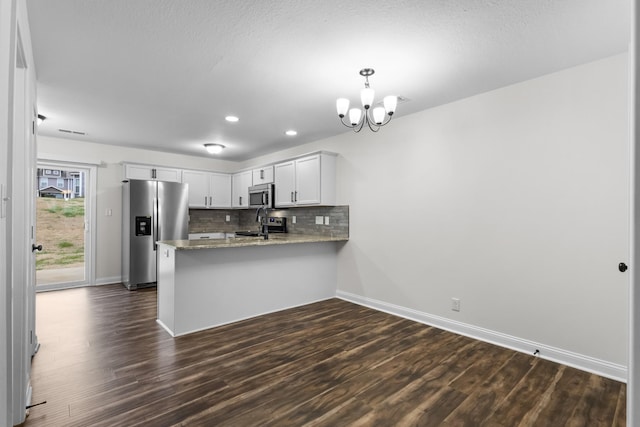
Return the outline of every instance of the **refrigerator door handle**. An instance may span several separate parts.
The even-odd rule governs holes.
[[[157,245],[156,243],[159,239],[158,215],[158,200],[157,198],[153,198],[153,220],[156,222],[152,225],[153,235],[153,251],[156,251],[156,247]]]

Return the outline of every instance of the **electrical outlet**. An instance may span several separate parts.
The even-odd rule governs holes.
[[[458,298],[452,298],[451,301],[451,310],[459,312],[460,310],[460,299]]]
[[[230,215],[226,215],[225,220],[226,222],[230,222]]]
[[[329,225],[330,223],[330,218],[329,216],[325,216],[324,219],[324,223],[325,225]]]
[[[292,224],[296,224],[297,220],[297,218],[294,214],[292,217]]]
[[[323,225],[324,221],[324,217],[322,216],[316,216],[315,219],[315,224],[318,225]]]

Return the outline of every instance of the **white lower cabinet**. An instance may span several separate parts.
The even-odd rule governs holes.
[[[282,207],[316,205],[336,205],[336,156],[328,153],[319,153],[274,165],[275,197],[276,207]]]
[[[229,174],[198,171],[191,171],[185,170],[183,173],[183,182],[189,184],[189,208],[227,208],[231,207],[231,177]]]

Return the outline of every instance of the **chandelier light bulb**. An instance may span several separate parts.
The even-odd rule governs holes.
[[[373,109],[373,120],[376,125],[380,125],[383,123],[385,115],[385,109],[382,107],[377,107]]]
[[[374,69],[370,68],[362,68],[359,73],[365,80],[365,84],[360,93],[362,108],[353,108],[349,109],[350,101],[346,98],[338,98],[336,101],[336,111],[343,125],[350,128],[356,133],[361,131],[365,125],[373,132],[378,132],[381,127],[389,123],[396,109],[398,101],[398,96],[388,96],[383,99],[383,103],[384,107],[380,106],[373,108],[375,92],[369,85],[369,77],[375,73]],[[348,120],[344,118],[348,114]]]
[[[364,109],[367,110],[369,109],[373,102],[375,91],[369,87],[365,87],[365,88],[361,90],[361,101]]]
[[[396,109],[397,105],[397,96],[388,96],[383,99],[384,107],[384,108],[389,116],[393,115]]]
[[[349,108],[349,104],[350,104],[349,100],[345,98],[341,98],[337,99],[336,104],[337,112],[340,118],[343,118],[346,114]]]
[[[349,119],[353,127],[359,124],[362,115],[362,111],[358,108],[353,108],[349,110]]]

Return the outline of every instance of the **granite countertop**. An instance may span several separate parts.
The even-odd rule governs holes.
[[[274,234],[269,234],[269,239],[265,240],[261,237],[248,237],[242,236],[233,238],[219,239],[193,240],[175,240],[159,241],[158,243],[170,246],[177,250],[213,249],[235,247],[262,246],[305,243],[332,242],[348,241],[348,237],[317,236],[311,235],[289,234]]]

